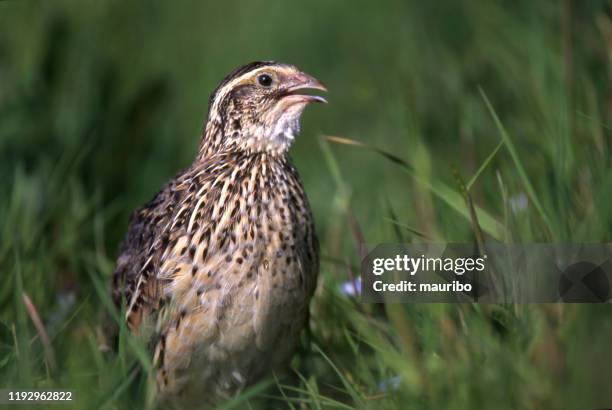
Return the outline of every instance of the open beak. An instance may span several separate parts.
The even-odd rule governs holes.
[[[299,102],[308,103],[312,102],[327,103],[327,102],[322,96],[304,94],[300,94],[299,91],[304,90],[318,90],[327,92],[327,88],[319,81],[313,77],[301,72],[292,77],[291,83],[283,92],[283,99],[289,99],[293,102]]]

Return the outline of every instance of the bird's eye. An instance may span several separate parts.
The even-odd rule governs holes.
[[[258,82],[261,86],[268,87],[272,85],[273,80],[271,76],[267,74],[262,74],[258,76]]]

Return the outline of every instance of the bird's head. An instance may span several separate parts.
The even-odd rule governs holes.
[[[312,89],[326,91],[325,85],[291,65],[276,62],[267,61],[252,63],[236,69],[224,79],[210,97],[208,117],[200,154],[210,154],[220,151],[243,150],[281,154],[286,153],[300,129],[300,117],[306,105],[312,102],[327,102],[323,97],[305,94],[303,90]]]

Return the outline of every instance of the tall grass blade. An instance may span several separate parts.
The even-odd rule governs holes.
[[[327,140],[335,143],[353,146],[372,150],[390,160],[411,176],[419,183],[431,191],[434,195],[440,199],[463,216],[469,221],[470,219],[469,211],[466,207],[461,195],[451,188],[442,182],[434,180],[429,181],[416,173],[413,168],[404,160],[379,148],[371,146],[361,142],[342,137],[330,136],[326,136]],[[484,210],[476,205],[477,214],[479,214],[482,226],[485,231],[494,238],[499,239],[504,236],[505,227]]]
[[[549,232],[555,238],[553,227],[538,198],[519,157],[515,147],[487,96],[483,90],[479,89],[482,97],[507,148],[515,165],[517,171],[526,191]]]
[[[505,143],[502,139],[481,165],[477,171],[469,181],[466,186],[466,190],[469,191],[478,178],[487,167]]]

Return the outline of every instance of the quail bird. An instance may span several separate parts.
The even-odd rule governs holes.
[[[151,348],[159,399],[186,399],[198,403],[217,403],[235,394],[270,371],[287,364],[308,319],[309,302],[315,290],[318,272],[318,244],[311,209],[296,169],[287,153],[300,129],[300,115],[310,102],[327,102],[322,97],[300,93],[304,89],[326,90],[322,83],[291,65],[269,61],[251,63],[235,70],[222,81],[210,97],[208,116],[197,155],[190,167],[177,175],[160,190],[150,202],[132,214],[127,235],[121,248],[112,283],[113,299],[118,306],[124,305],[128,329],[148,339]]]

